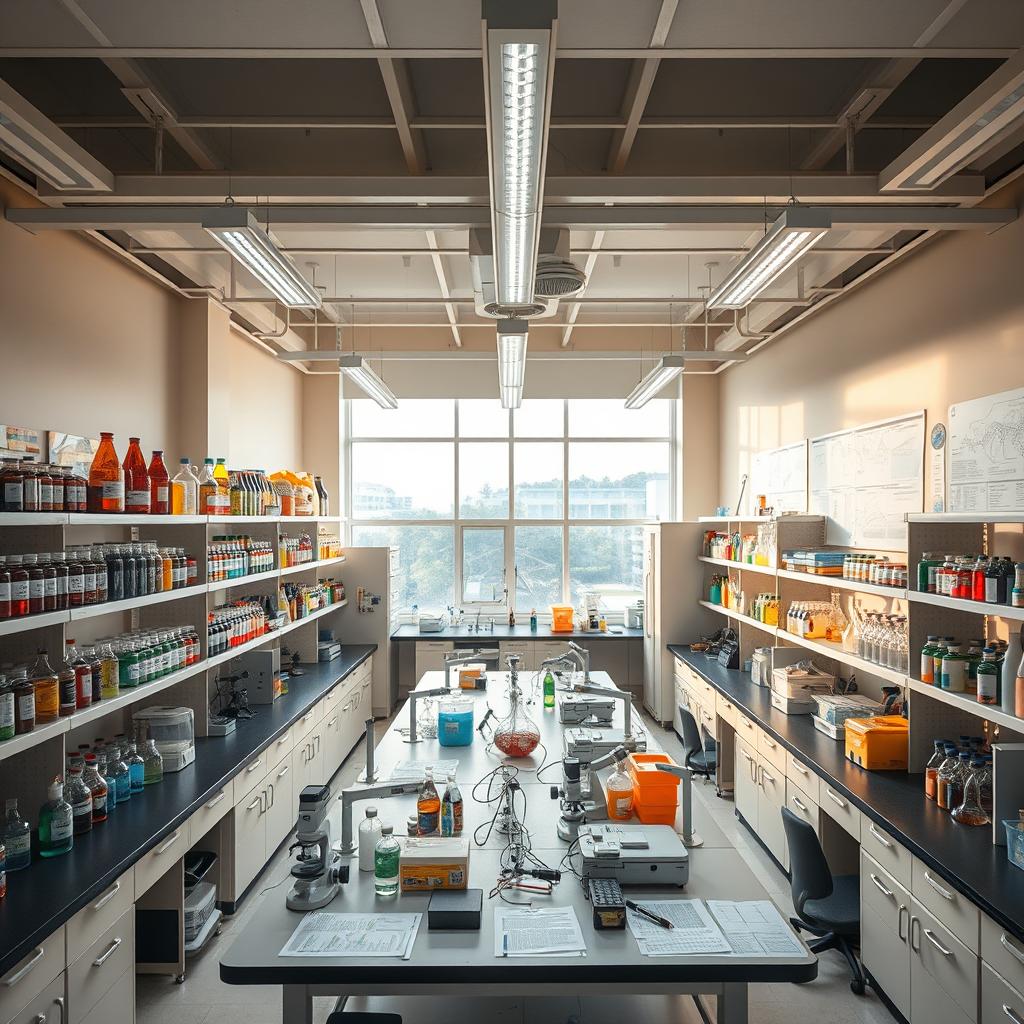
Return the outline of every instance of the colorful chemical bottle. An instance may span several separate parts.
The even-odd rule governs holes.
[[[78,650],[74,639],[68,639],[66,643],[64,669],[61,676],[62,683],[68,671],[74,672],[75,678],[75,693],[73,705],[68,709],[69,696],[64,685],[61,686],[60,703],[60,711],[61,715],[73,714],[76,709],[83,709],[90,706],[92,701],[92,670],[90,665]]]
[[[91,831],[93,823],[93,808],[91,791],[84,781],[82,773],[84,768],[80,762],[70,768],[65,793],[65,798],[72,808],[73,834],[77,836]]]
[[[48,786],[48,800],[41,808],[38,816],[39,852],[42,857],[49,858],[61,855],[71,851],[73,844],[73,814],[71,805],[64,799],[64,786],[59,776]]]
[[[24,475],[17,460],[13,459],[4,459],[0,465],[0,512],[20,512],[24,510]]]
[[[5,819],[0,837],[6,849],[8,871],[22,870],[31,864],[31,827],[18,811],[18,802],[16,798],[8,798],[5,803]]]
[[[555,680],[552,672],[548,668],[543,681],[543,703],[545,708],[554,708],[555,704]]]
[[[35,713],[35,724],[40,725],[57,720],[61,713],[57,673],[50,666],[46,652],[41,649],[29,673],[34,693]]]
[[[432,775],[430,768],[426,768],[424,782],[420,790],[417,802],[417,810],[420,835],[428,836],[437,834],[439,830],[440,800]]]
[[[135,743],[129,742],[127,746],[128,750],[126,760],[129,770],[129,782],[132,796],[142,793],[145,785],[145,761],[138,752]]]
[[[36,722],[35,699],[35,689],[26,674],[16,678],[12,682],[15,701],[15,734],[18,735],[34,731]]]
[[[125,511],[125,488],[124,473],[113,443],[113,434],[109,432],[101,432],[101,441],[89,470],[87,501],[89,512],[121,513]]]
[[[383,825],[381,831],[381,836],[376,845],[374,855],[375,893],[379,896],[394,896],[399,890],[399,867],[401,846],[393,835],[393,826]]]
[[[934,740],[934,751],[925,768],[925,793],[928,799],[935,800],[937,793],[937,779],[939,769],[945,759],[945,742],[941,740]]]
[[[440,829],[442,836],[461,836],[463,828],[463,798],[455,780],[455,775],[450,773],[441,805]]]
[[[153,450],[148,471],[150,483],[150,513],[163,515],[170,514],[170,491],[169,476],[163,458],[163,450]]]
[[[978,703],[989,705],[999,705],[1001,700],[1000,674],[994,649],[990,647],[985,647],[982,653],[982,662],[978,665],[976,678],[977,688],[976,692]]]
[[[968,667],[968,660],[967,655],[963,653],[959,644],[948,643],[942,659],[941,685],[942,689],[960,693],[965,692],[967,688],[966,684]]]
[[[953,777],[959,768],[959,759],[957,755],[956,748],[953,744],[947,743],[944,747],[944,760],[938,769],[936,781],[936,801],[938,806],[948,811],[952,806],[949,801]]]
[[[0,674],[0,741],[11,739],[15,736],[15,700],[13,683]]]
[[[229,494],[229,473],[226,464],[225,458],[217,458],[214,470],[214,476],[220,484],[225,494]]]
[[[129,513],[150,514],[152,500],[150,480],[145,460],[141,450],[138,437],[130,437],[129,446],[123,463],[125,494],[125,511]]]
[[[184,456],[180,461],[180,470],[170,482],[171,496],[171,514],[176,515],[196,515],[198,504],[198,483],[190,468],[190,460]]]
[[[85,757],[85,768],[83,772],[83,780],[90,791],[92,799],[92,819],[93,825],[100,824],[106,821],[108,816],[107,808],[108,794],[108,787],[98,769],[98,763],[96,755],[88,752]]]

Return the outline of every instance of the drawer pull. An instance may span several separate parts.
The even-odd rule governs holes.
[[[942,955],[949,957],[954,956],[953,951],[944,947],[938,940],[931,929],[925,928],[923,930],[925,936]]]
[[[876,839],[880,843],[887,849],[894,849],[894,844],[887,839],[875,828],[874,823],[869,826],[869,831]]]
[[[795,796],[791,798],[791,802],[803,813],[808,813],[808,807],[797,797]]]
[[[106,951],[99,957],[93,961],[93,967],[101,967],[113,954],[120,946],[124,940],[120,937],[116,937],[110,944]]]
[[[66,1006],[64,997],[60,996],[54,998],[55,1006],[56,1004],[60,1011],[60,1020],[61,1024],[64,1024],[66,1016]]]
[[[806,776],[809,774],[808,770],[795,760],[793,762],[793,767],[802,774]]]
[[[180,835],[180,832],[175,832],[164,844],[157,849],[156,853],[159,855],[167,851],[178,839]]]
[[[277,775],[278,779],[282,778],[290,771],[290,766],[285,766]]]
[[[898,912],[898,936],[902,942],[907,940],[903,933],[902,928],[903,916],[906,912],[909,921],[909,911],[905,904],[900,904]],[[909,935],[909,928],[908,930],[908,937]]]
[[[766,736],[762,737],[767,746],[772,749],[776,749],[777,744]]]
[[[762,766],[761,770],[762,778],[768,780],[769,782],[774,784],[776,781],[775,777],[768,773]]]
[[[1015,959],[1024,964],[1024,954],[1012,942],[1004,931],[1000,938],[1000,942]]]
[[[337,716],[334,716],[327,724],[327,728],[333,728],[337,721]],[[347,710],[347,707],[342,711]]]
[[[216,797],[205,805],[206,809],[211,809],[215,806],[222,800],[226,797],[226,793],[223,789]]]
[[[953,893],[939,885],[931,876],[927,870],[924,873],[924,878],[935,891],[943,898],[948,901],[954,901],[954,897]]]
[[[43,957],[45,952],[43,947],[39,946],[35,951],[32,956],[24,966],[19,970],[13,974],[6,977],[3,982],[6,987],[12,987],[22,980],[38,963]]]
[[[1024,1020],[1008,1005],[1004,1003],[1002,1006],[1002,1010],[1007,1017],[1016,1024],[1024,1024]]]
[[[120,881],[116,881],[107,893],[102,896],[93,906],[92,910],[99,910],[111,900],[119,892],[121,885]]]
[[[878,890],[884,894],[887,898],[894,899],[894,893],[885,887],[874,873],[870,873],[870,877]]]
[[[741,751],[741,753],[745,759],[749,762],[753,760],[752,756],[745,752],[746,751]]]
[[[257,770],[261,763],[261,759],[257,759],[248,766],[246,770],[247,774]]]
[[[302,719],[303,722],[307,721],[313,716],[313,712],[312,710],[306,714]]]
[[[254,799],[246,808],[247,811],[251,811],[261,804],[263,795],[262,793]]]
[[[844,809],[848,808],[847,802],[834,793],[830,788],[826,787],[826,795],[838,805]]]

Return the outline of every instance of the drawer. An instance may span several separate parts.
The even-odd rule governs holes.
[[[336,708],[343,691],[351,680],[350,676],[348,680],[344,680],[324,695],[320,702],[322,717],[327,717]]]
[[[694,685],[701,703],[713,710],[716,706],[717,692],[715,688],[701,677],[694,674]]]
[[[202,837],[222,818],[229,812],[233,804],[233,792],[232,783],[229,783],[210,796],[200,808],[193,813],[188,822],[189,830],[189,846],[193,845]],[[283,756],[289,756],[287,752]]]
[[[912,881],[911,890],[915,898],[975,954],[980,949],[980,912],[977,906],[956,890],[940,875],[917,858],[912,858]]]
[[[137,900],[155,884],[177,860],[181,858],[187,850],[189,827],[187,821],[167,836],[135,864],[135,895]]]
[[[65,974],[61,972],[31,998],[27,1004],[10,1020],[9,1024],[66,1024]],[[0,1009],[1,1019],[7,1020],[7,1012]]]
[[[734,705],[725,697],[720,693],[716,693],[715,704],[716,714],[734,728],[736,725],[736,720],[739,713]]]
[[[819,830],[819,808],[817,802],[790,780],[786,780],[786,805],[790,811],[812,825],[816,832]]]
[[[699,716],[698,720],[700,725],[707,733],[711,738],[717,740],[717,716],[702,705],[699,710]]]
[[[919,992],[931,988],[933,995],[940,994],[943,998],[954,1002],[970,1020],[977,1020],[978,1008],[978,987],[979,959],[915,899],[911,903],[912,1013],[914,1020],[918,1019],[917,1007],[913,1004]],[[914,973],[916,967],[922,967],[929,977],[922,978]],[[929,982],[934,982],[942,992],[937,994]]]
[[[983,961],[988,964],[1010,984],[1020,991],[1024,991],[1024,943],[1008,932],[986,915],[981,914],[981,956]]]
[[[985,1024],[1020,1024],[1024,1019],[1024,996],[1007,982],[985,962],[981,968],[981,1021]]]
[[[752,721],[737,710],[737,717],[735,725],[735,730],[740,737],[755,750],[757,749],[757,737],[760,730]]]
[[[692,671],[688,665],[676,659],[674,671],[675,676],[689,686],[694,677]]]
[[[759,730],[757,745],[758,752],[764,760],[768,761],[782,773],[786,773],[787,765],[786,749],[782,745],[763,730]]]
[[[105,931],[134,905],[134,865],[88,905],[73,916],[66,924],[66,963],[72,963]]]
[[[275,761],[279,759],[292,750],[294,743],[293,729],[290,728],[268,746],[267,751],[268,758]]]
[[[869,819],[866,815],[862,815],[860,843],[863,850],[870,854],[872,858],[903,886],[909,889],[912,881],[912,856],[908,850],[899,843],[884,829]]]
[[[232,794],[231,803],[236,804],[243,800],[246,796],[262,784],[269,767],[268,757],[270,748],[266,748],[253,756],[232,780]]]
[[[323,718],[323,707],[322,702],[317,702],[292,726],[293,746],[298,746],[302,741]]]
[[[36,999],[58,975],[63,976],[65,961],[65,927],[61,926],[0,978],[0,1021],[6,1021],[13,1017],[25,1006]]]
[[[862,907],[871,909],[896,930],[901,940],[906,938],[911,904],[910,892],[894,878],[871,857],[862,850],[860,859],[861,895]]]
[[[124,972],[134,970],[134,907],[125,913],[67,968],[68,1010],[68,1024],[80,1024]]]
[[[791,752],[787,752],[785,772],[788,779],[794,782],[802,791],[810,796],[817,802],[819,798],[819,777],[816,772],[797,758]]]
[[[849,799],[827,784],[824,780],[819,780],[819,804],[822,810],[838,823],[855,839],[860,840],[861,824],[861,815],[859,810]]]
[[[88,1016],[82,1020],[80,1024],[135,1024],[135,972],[129,969],[120,977],[90,1012]]]

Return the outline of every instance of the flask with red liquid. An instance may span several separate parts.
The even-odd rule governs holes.
[[[138,437],[130,437],[128,450],[123,463],[125,494],[124,510],[129,513],[149,514],[151,510],[151,495],[150,480],[143,454],[141,450]]]
[[[111,432],[101,432],[101,441],[90,468],[88,480],[88,511],[96,513],[121,513],[125,511],[125,488],[124,473],[117,456]]]

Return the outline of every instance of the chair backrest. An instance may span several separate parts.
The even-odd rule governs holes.
[[[693,715],[685,707],[679,706],[683,735],[683,763],[686,764],[692,754],[702,752],[703,748],[699,728]]]
[[[817,835],[809,823],[796,815],[784,806],[781,810],[789,851],[791,878],[791,893],[797,913],[802,915],[804,903],[810,899],[822,899],[832,894],[833,888],[832,875]]]

